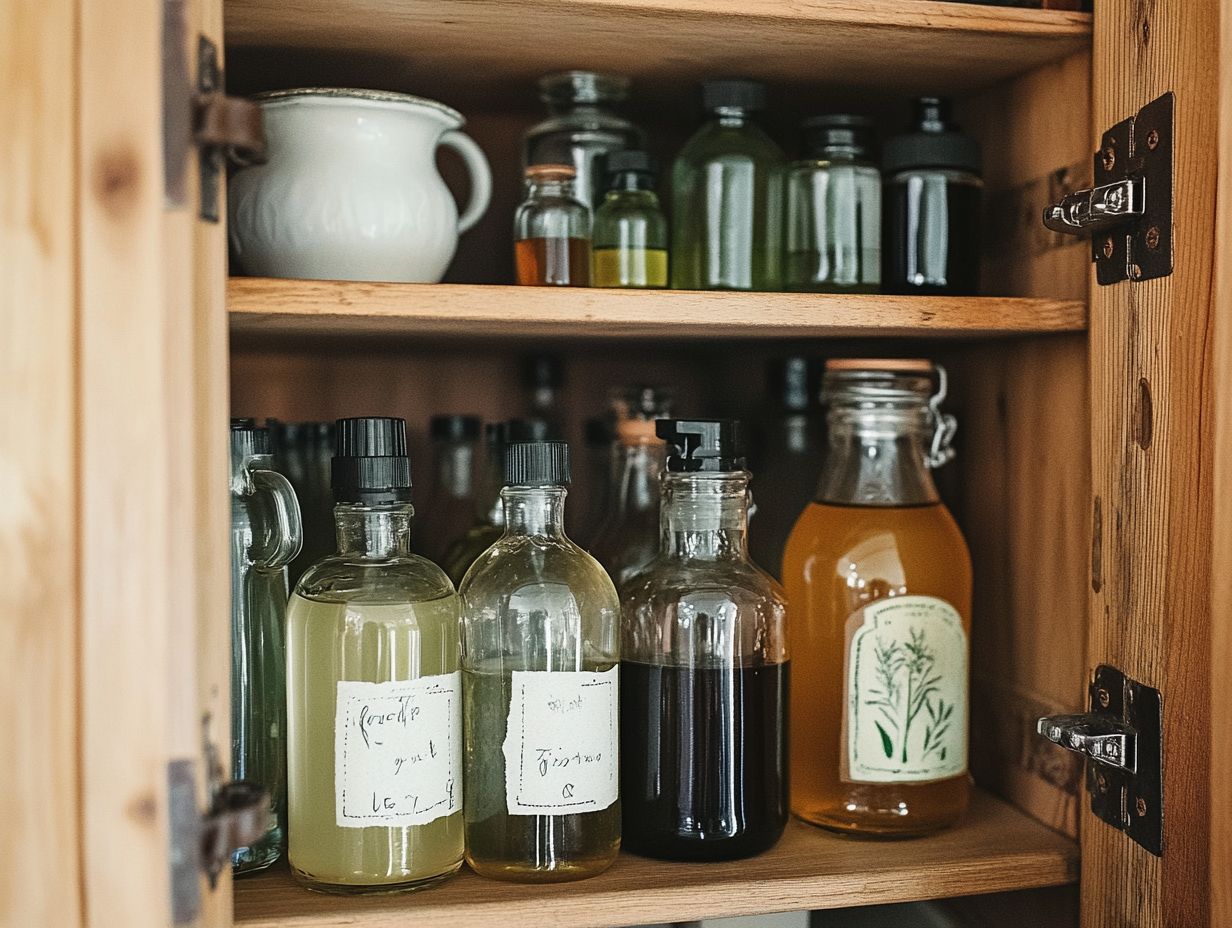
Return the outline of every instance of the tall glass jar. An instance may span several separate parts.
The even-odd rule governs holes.
[[[231,480],[232,656],[231,693],[232,773],[235,778],[254,782],[267,790],[271,801],[268,830],[260,841],[232,853],[233,870],[238,874],[263,869],[279,859],[285,839],[286,761],[286,699],[284,629],[288,591],[287,566],[299,551],[302,539],[300,512],[294,491],[286,478],[273,470],[268,430],[254,427],[252,420],[236,419],[231,422]]]
[[[787,545],[783,565],[794,657],[810,669],[792,680],[792,811],[805,820],[843,833],[911,837],[956,823],[967,806],[968,642],[971,622],[972,572],[967,546],[953,518],[939,498],[929,470],[948,460],[955,420],[939,411],[945,392],[945,372],[924,360],[890,361],[829,361],[824,384],[824,400],[828,406],[829,444],[817,498],[800,516]]]
[[[337,446],[332,469],[338,552],[313,565],[298,582],[288,613],[289,816],[291,869],[296,878],[314,890],[344,893],[385,892],[421,888],[451,876],[463,862],[461,687],[458,596],[441,568],[410,551],[410,465],[406,449],[405,422],[397,418],[338,419]]]
[[[528,166],[525,173],[525,197],[514,216],[514,244],[517,284],[534,286],[571,286],[584,287],[589,285],[591,258],[591,210],[578,197],[574,167],[554,164]]]
[[[621,76],[583,71],[567,71],[544,76],[539,82],[540,99],[548,106],[549,117],[528,130],[524,139],[523,168],[539,164],[562,164],[572,166],[576,173],[578,193],[587,205],[596,208],[602,200],[604,192],[600,166],[601,159],[612,152],[641,147],[645,139],[640,129],[613,110],[627,98],[630,80]]]
[[[619,605],[613,584],[599,564],[565,536],[563,510],[569,476],[567,445],[557,442],[511,444],[505,451],[505,534],[472,565],[461,585],[466,719],[466,838],[468,864],[482,876],[518,881],[549,882],[578,879],[597,874],[612,864],[620,847],[620,810],[618,789]]]
[[[659,420],[658,433],[668,444],[667,470],[663,478],[660,554],[626,583],[622,596],[623,631],[621,724],[623,837],[626,847],[645,856],[687,860],[731,859],[756,854],[775,844],[787,820],[787,733],[788,643],[783,589],[747,558],[748,480],[735,422]]]

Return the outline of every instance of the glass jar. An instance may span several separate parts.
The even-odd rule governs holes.
[[[231,854],[233,869],[236,874],[259,871],[279,859],[285,840],[286,760],[286,699],[284,629],[288,592],[287,566],[298,553],[302,542],[300,512],[294,492],[286,478],[272,469],[269,430],[255,427],[251,419],[236,419],[231,422],[231,560],[232,578],[231,693],[232,777],[253,782],[266,789],[270,798],[269,825],[262,839]]]
[[[613,109],[627,98],[630,80],[621,76],[583,71],[567,71],[544,76],[539,82],[540,99],[548,105],[549,117],[528,130],[524,139],[523,168],[539,164],[560,164],[572,166],[576,173],[576,188],[583,202],[596,209],[603,199],[604,181],[600,167],[601,158],[613,152],[641,147],[644,143],[643,133],[637,126],[615,113]]]
[[[879,290],[881,255],[881,174],[871,159],[873,128],[870,119],[854,115],[836,114],[812,118],[803,122],[806,158],[788,166],[786,186],[783,287],[790,291],[869,293]]]
[[[624,846],[642,855],[665,859],[712,860],[745,857],[766,850],[778,840],[787,820],[787,730],[788,646],[783,589],[747,558],[748,475],[735,422],[659,420],[656,431],[668,444],[667,468],[663,478],[660,553],[627,583],[623,592],[621,746]]]
[[[410,552],[410,465],[406,450],[405,423],[399,418],[338,419],[337,448],[332,467],[338,552],[313,565],[298,582],[288,611],[289,853],[292,875],[312,889],[342,893],[385,892],[423,888],[451,876],[463,860],[461,687],[458,596],[448,578],[434,563]]]
[[[668,242],[667,222],[654,189],[657,169],[655,162],[647,153],[637,150],[613,153],[606,160],[608,180],[606,195],[594,218],[592,284],[597,287],[632,288],[664,288],[668,282]]]
[[[930,471],[949,459],[955,420],[939,411],[945,395],[945,371],[924,360],[888,361],[829,361],[822,396],[828,408],[829,440],[817,498],[800,516],[784,553],[783,576],[787,591],[793,656],[810,670],[795,677],[791,690],[792,808],[802,819],[841,832],[881,836],[918,836],[956,823],[967,806],[968,645],[972,602],[972,571],[966,544],[949,511],[939,499]]]
[[[514,244],[517,283],[521,285],[564,286],[589,286],[591,258],[591,223],[590,208],[578,199],[575,183],[576,172],[570,165],[542,164],[528,167],[525,173],[525,198],[516,210],[514,220]]]
[[[599,564],[564,535],[564,505],[569,477],[568,447],[560,441],[510,444],[505,451],[505,534],[474,563],[461,584],[466,717],[467,861],[478,874],[493,878],[529,882],[552,882],[585,878],[603,871],[614,861],[620,846],[620,809],[618,795],[619,604],[612,583]]]

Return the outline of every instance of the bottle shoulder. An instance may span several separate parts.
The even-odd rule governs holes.
[[[717,120],[704,125],[687,141],[674,162],[674,170],[678,172],[682,169],[688,170],[705,163],[718,160],[729,161],[737,160],[754,161],[771,167],[786,163],[783,151],[765,131],[755,123],[748,122],[736,127],[723,125]]]
[[[454,585],[441,567],[421,555],[408,554],[385,558],[370,558],[354,555],[335,554],[326,557],[309,567],[296,584],[295,593],[303,598],[338,602],[361,601],[377,603],[384,602],[429,601],[455,595]]]
[[[626,608],[636,608],[640,605],[703,598],[713,600],[726,598],[735,603],[749,603],[761,601],[770,606],[781,607],[786,603],[786,593],[776,579],[751,561],[685,561],[657,556],[623,584],[622,604]]]
[[[476,558],[459,586],[459,591],[464,598],[472,601],[489,597],[507,597],[513,592],[535,586],[567,586],[574,590],[610,599],[613,604],[617,601],[614,585],[599,561],[568,538],[546,538],[542,536],[503,536]]]

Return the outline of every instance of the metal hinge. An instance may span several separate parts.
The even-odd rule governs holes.
[[[1116,124],[1103,135],[1100,150],[1094,154],[1094,187],[1070,194],[1044,210],[1043,224],[1053,231],[1092,236],[1092,259],[1096,265],[1098,283],[1104,285],[1126,280],[1146,280],[1171,275],[1173,267],[1173,184],[1172,171],[1174,94],[1170,92],[1147,104],[1135,116]]]
[[[1151,853],[1162,857],[1163,790],[1162,781],[1161,697],[1159,691],[1135,682],[1110,664],[1097,667],[1090,688],[1090,712],[1083,714],[1052,716],[1038,719],[1037,730],[1045,738],[1087,758],[1087,789],[1091,799],[1091,810],[1097,817],[1122,831]]]

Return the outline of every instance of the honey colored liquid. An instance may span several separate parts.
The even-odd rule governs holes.
[[[576,238],[533,238],[515,241],[516,282],[521,285],[571,286],[585,287],[590,285],[591,244],[588,239]]]
[[[803,511],[788,541],[783,558],[783,581],[786,588],[793,673],[789,693],[791,811],[806,821],[838,831],[888,837],[924,834],[951,825],[964,813],[968,801],[969,777],[965,774],[931,782],[873,783],[844,782],[840,774],[843,734],[846,622],[854,611],[892,594],[930,596],[946,601],[960,614],[964,631],[970,636],[971,565],[963,537],[948,510],[940,503],[906,507],[839,506],[813,502]]]

